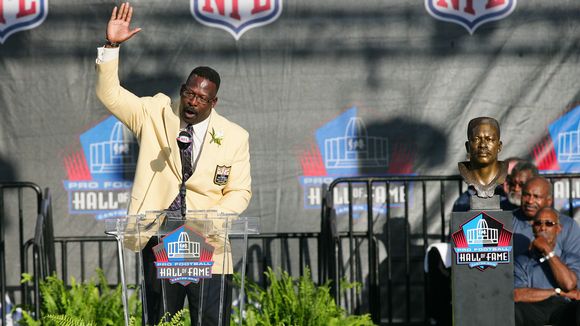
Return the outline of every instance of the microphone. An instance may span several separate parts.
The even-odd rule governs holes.
[[[191,145],[192,141],[192,137],[189,132],[188,132],[185,130],[181,130],[177,138],[176,138],[178,145],[181,151],[182,150],[186,149]]]

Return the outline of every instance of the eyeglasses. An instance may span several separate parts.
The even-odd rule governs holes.
[[[545,225],[547,227],[552,227],[560,223],[556,222],[550,221],[549,220],[545,221],[536,220],[538,221],[533,221],[533,226],[540,227],[538,226]]]
[[[196,100],[203,104],[207,104],[211,102],[214,99],[209,99],[205,97],[199,95],[188,90],[185,90],[185,89],[181,91],[181,95],[186,98],[190,100]]]

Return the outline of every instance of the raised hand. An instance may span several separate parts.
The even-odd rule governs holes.
[[[133,13],[133,9],[129,3],[122,3],[120,8],[114,7],[111,17],[108,23],[107,28],[106,36],[108,41],[112,43],[121,43],[127,40],[132,37],[142,29],[140,28],[130,29],[130,23]]]

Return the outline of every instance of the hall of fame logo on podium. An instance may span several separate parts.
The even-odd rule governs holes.
[[[167,279],[172,283],[179,283],[185,286],[192,282],[197,283],[202,278],[212,278],[213,257],[214,247],[205,242],[205,238],[187,226],[181,226],[161,239],[161,242],[152,249],[156,258],[155,265],[157,269],[157,279]]]
[[[452,234],[452,238],[454,243],[455,261],[457,265],[467,265],[471,268],[476,268],[483,271],[489,267],[495,267],[499,264],[505,264],[511,262],[511,248],[510,243],[513,233],[505,229],[503,224],[485,213],[481,212],[462,225],[459,230]]]

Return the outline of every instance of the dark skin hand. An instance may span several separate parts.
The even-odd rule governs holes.
[[[549,244],[547,239],[544,237],[540,236],[536,236],[535,238],[530,244],[529,248],[530,250],[535,249],[540,253],[545,256],[553,250],[553,245]]]
[[[120,8],[114,7],[112,14],[107,26],[106,37],[109,42],[114,43],[121,43],[131,38],[136,34],[142,30],[141,28],[130,29],[130,23],[132,18],[133,10],[129,3],[122,3]]]
[[[562,292],[561,295],[562,296],[566,297],[572,300],[580,300],[580,292],[578,289],[574,289],[568,292]]]

